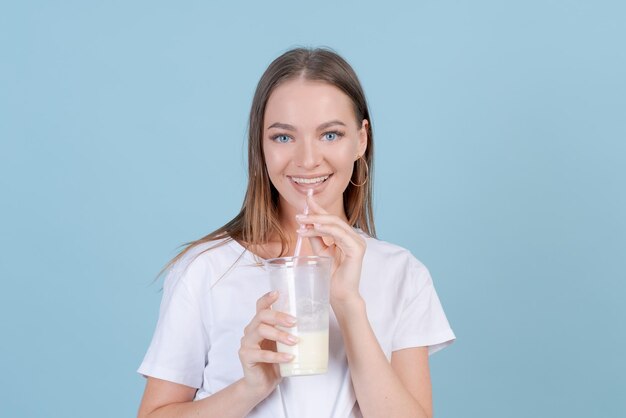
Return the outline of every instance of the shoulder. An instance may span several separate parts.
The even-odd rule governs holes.
[[[392,265],[413,269],[426,269],[423,263],[414,256],[411,251],[399,245],[371,237],[364,233],[359,231],[360,233],[365,239],[367,245],[366,254],[366,259],[371,262],[379,263],[383,263],[387,266]]]
[[[229,238],[224,238],[195,245],[187,250],[168,270],[164,285],[164,288],[172,287],[182,285],[193,288],[203,287],[208,285],[210,286],[213,279],[220,271],[228,269],[241,255],[233,240]]]

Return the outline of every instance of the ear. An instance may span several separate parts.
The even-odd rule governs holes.
[[[358,155],[363,155],[365,152],[367,148],[368,140],[368,129],[369,123],[367,119],[363,119],[360,130],[359,131],[359,136],[358,147],[357,149]]]

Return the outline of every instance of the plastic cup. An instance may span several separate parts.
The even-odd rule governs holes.
[[[267,260],[266,265],[269,271],[271,289],[279,292],[279,298],[272,306],[273,310],[285,312],[295,317],[297,321],[295,326],[287,328],[280,328],[298,337],[298,343],[292,346],[287,345],[277,342],[277,352],[293,354],[294,358],[290,363],[280,363],[280,372],[282,377],[321,374],[327,372],[329,348],[328,332],[329,326],[329,298],[331,267],[332,258],[328,257],[308,256],[286,257]]]

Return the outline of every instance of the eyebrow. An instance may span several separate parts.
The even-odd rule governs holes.
[[[274,128],[283,129],[291,131],[296,131],[297,129],[292,125],[284,123],[276,122],[269,126],[267,130]],[[339,120],[335,120],[327,122],[326,122],[318,126],[317,130],[323,130],[331,126],[337,125],[346,126],[346,124]]]

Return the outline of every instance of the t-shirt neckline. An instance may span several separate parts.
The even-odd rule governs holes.
[[[258,266],[264,267],[264,262],[268,260],[261,257],[246,248],[234,238],[231,238],[229,244],[233,246],[235,250],[237,250],[239,254],[243,253],[242,257],[246,258],[249,261]],[[370,236],[364,232],[359,228],[352,227],[353,229],[366,239],[370,238]]]

